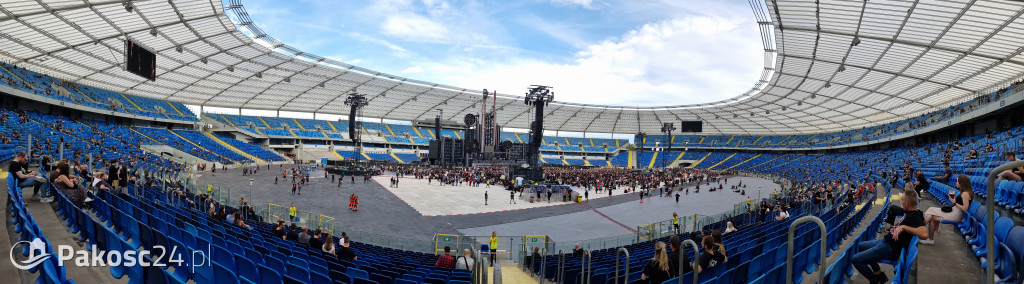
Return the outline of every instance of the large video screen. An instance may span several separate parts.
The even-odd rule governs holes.
[[[155,81],[156,63],[156,58],[154,53],[130,40],[125,40],[125,70],[129,72],[143,77],[151,81]]]
[[[684,133],[689,132],[702,132],[702,121],[681,121],[681,124],[679,130]]]

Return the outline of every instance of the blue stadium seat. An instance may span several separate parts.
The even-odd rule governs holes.
[[[239,282],[237,276],[233,270],[218,263],[214,262],[213,264],[214,278],[214,283],[220,284],[224,283],[231,284],[238,284]]]
[[[297,265],[293,263],[287,263],[287,272],[285,275],[298,280],[308,283],[310,278],[308,269],[304,267]]]
[[[274,284],[279,284],[283,283],[282,281],[282,277],[275,269],[268,267],[264,265],[259,265],[259,283],[265,284],[269,283]]]
[[[259,271],[255,263],[252,262],[249,258],[236,254],[234,255],[236,267],[238,275],[246,278],[250,280],[260,280]]]
[[[369,279],[369,275],[366,271],[359,269],[351,267],[347,267],[346,274],[354,280],[355,279]]]

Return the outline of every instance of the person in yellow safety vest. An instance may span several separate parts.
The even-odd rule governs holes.
[[[291,203],[291,205],[289,209],[289,217],[291,222],[295,222],[295,218],[297,214],[297,211],[295,206],[294,203]]]
[[[493,265],[496,260],[497,247],[498,243],[498,239],[496,235],[496,232],[492,232],[492,235],[489,240],[490,258],[490,262],[492,267],[494,266]]]
[[[680,233],[679,218],[676,212],[673,212],[673,215],[672,220],[674,228],[677,234]]]
[[[751,200],[749,196],[748,196],[746,201],[747,205],[748,211],[751,210]]]

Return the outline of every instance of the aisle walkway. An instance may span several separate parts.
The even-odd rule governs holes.
[[[873,218],[881,211],[884,204],[887,193],[884,186],[877,186],[878,193],[872,202],[874,203],[871,209],[865,216],[865,217],[851,235],[846,237],[841,243],[838,250],[832,252],[827,258],[824,266],[819,266],[819,269],[827,269],[829,265],[835,262],[842,253],[844,249],[848,246],[865,230]],[[807,284],[811,284],[816,283],[818,270],[816,270],[812,273],[805,273],[802,283]],[[890,266],[887,270],[886,265],[882,265],[883,270],[885,270],[888,275],[892,276],[892,270]],[[859,281],[866,282],[866,279],[858,275],[854,275],[855,278],[859,277]],[[892,200],[894,201],[898,198],[898,194],[893,193]],[[866,203],[856,206],[857,211],[867,204]]]

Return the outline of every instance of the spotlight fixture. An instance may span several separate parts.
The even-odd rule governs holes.
[[[204,58],[200,58],[200,62],[204,64],[207,64],[208,62],[207,58],[203,57]]]
[[[183,52],[183,50],[181,46],[176,46],[175,48],[176,52],[181,53]]]
[[[233,66],[227,66],[227,68],[226,68],[229,72],[233,72],[234,70]]]
[[[157,36],[157,30],[154,28],[150,30],[150,31],[151,36],[155,36],[153,37]]]
[[[852,46],[858,46],[861,42],[862,41],[858,38],[860,37],[854,37],[853,39]]]
[[[287,83],[290,83],[291,82],[291,78],[289,77],[285,77],[283,81]]]
[[[837,70],[840,72],[842,72],[846,70],[845,65],[840,65],[839,69]]]
[[[255,77],[260,78],[264,77],[262,76],[262,72],[257,72],[256,74],[255,72]]]
[[[528,89],[525,98],[525,104],[532,105],[540,103],[546,105],[553,101],[554,94],[550,87],[546,86],[535,85],[531,85]]]

